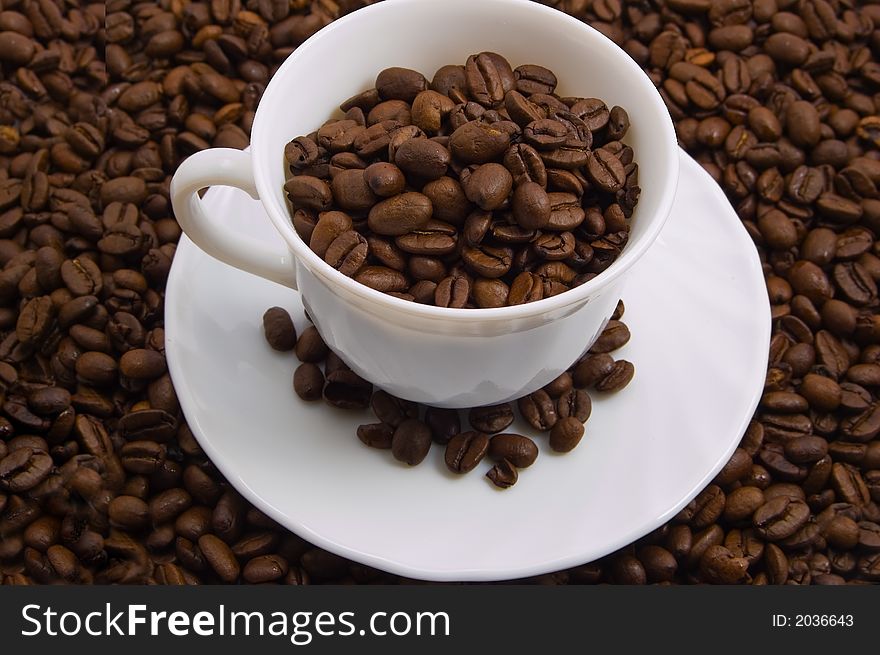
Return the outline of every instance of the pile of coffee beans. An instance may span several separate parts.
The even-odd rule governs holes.
[[[97,3],[50,0],[1,0],[0,28],[0,582],[7,584],[106,582],[180,584],[207,582],[360,583],[411,582],[341,558],[293,536],[242,499],[219,474],[191,436],[163,364],[163,287],[180,232],[168,206],[169,179],[182,157],[210,146],[246,147],[256,105],[273,71],[289,53],[323,26],[372,0],[113,0]],[[653,78],[674,116],[681,144],[722,184],[763,258],[774,318],[767,394],[736,452],[715,479],[684,511],[656,531],[599,561],[527,580],[539,584],[623,583],[863,584],[880,581],[880,465],[877,316],[880,111],[880,3],[833,0],[544,0],[597,28],[625,49]]]
[[[549,433],[548,447],[559,453],[570,452],[580,443],[592,410],[592,401],[586,389],[608,393],[621,390],[632,380],[635,370],[632,363],[622,359],[616,361],[609,353],[622,347],[631,340],[629,329],[621,320],[625,307],[621,300],[612,317],[590,350],[569,369],[544,387],[515,401],[463,411],[424,406],[395,397],[382,390],[374,390],[373,385],[353,372],[323,341],[315,327],[310,325],[298,336],[289,312],[279,307],[271,307],[262,315],[265,340],[276,351],[293,351],[301,363],[293,373],[293,390],[303,401],[323,400],[331,406],[343,409],[372,409],[379,422],[358,426],[357,436],[365,446],[389,450],[395,459],[411,466],[419,465],[427,456],[433,443],[445,448],[445,463],[452,472],[461,474],[474,470],[487,455],[498,463],[485,475],[496,487],[509,488],[518,480],[517,470],[531,466],[538,456],[539,446],[528,436],[504,432],[515,420],[514,405],[525,421],[536,431]],[[462,414],[466,418],[472,430],[462,430]]]
[[[505,58],[491,51],[469,56],[465,65],[443,65],[430,81],[418,71],[392,67],[379,72],[374,86],[342,103],[343,118],[329,120],[314,133],[294,139],[285,148],[286,171],[292,174],[284,186],[293,211],[292,222],[299,236],[332,267],[366,286],[410,301],[452,308],[492,308],[526,303],[559,294],[594,277],[613,263],[629,238],[629,219],[639,198],[638,169],[632,148],[622,143],[630,124],[626,111],[596,98],[561,97],[556,94],[557,77],[543,66],[528,64],[513,68]]]

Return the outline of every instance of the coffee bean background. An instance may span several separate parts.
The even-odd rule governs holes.
[[[1,0],[0,21],[0,568],[3,583],[410,582],[331,555],[284,531],[230,488],[203,454],[182,417],[163,359],[163,292],[180,231],[170,212],[167,185],[179,161],[208,146],[245,147],[257,103],[275,67],[305,38],[367,0],[236,0],[80,3],[51,0]],[[560,0],[548,3],[586,21],[623,46],[654,80],[673,114],[681,143],[723,187],[762,254],[774,318],[766,394],[739,447],[713,482],[670,523],[603,560],[528,580],[537,583],[694,583],[811,584],[868,583],[880,580],[880,403],[880,330],[877,308],[880,153],[880,4],[839,0]],[[504,485],[516,477],[515,447],[498,442],[496,450],[507,453],[492,474]],[[622,378],[628,371],[599,356],[582,378]],[[312,336],[295,348],[318,361],[327,356]],[[434,438],[450,433],[441,414],[426,419]],[[339,390],[350,385],[344,370],[330,371]],[[315,389],[320,369],[302,374]],[[394,185],[377,171],[375,183]],[[370,439],[394,439],[378,431]]]

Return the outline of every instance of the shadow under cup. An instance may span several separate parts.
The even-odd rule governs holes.
[[[295,255],[298,284],[308,311],[325,340],[356,372],[394,395],[438,406],[470,407],[513,399],[543,386],[571,365],[587,349],[610,316],[622,292],[623,274],[649,248],[669,213],[677,181],[678,155],[672,122],[652,82],[624,52],[604,36],[561,12],[524,0],[442,0],[386,0],[334,22],[297,49],[279,69],[262,98],[253,126],[251,151],[257,189],[273,223]],[[455,310],[417,305],[378,293],[344,277],[311,252],[295,233],[284,193],[285,171],[284,146],[295,137],[315,131],[328,117],[339,116],[339,103],[373,86],[378,72],[394,65],[418,70],[430,80],[437,69],[446,64],[463,64],[469,55],[488,50],[503,54],[513,66],[530,63],[545,66],[558,75],[558,95],[598,97],[610,106],[622,105],[632,122],[624,142],[633,147],[640,172],[641,197],[632,217],[630,239],[617,261],[593,281],[553,298],[512,308]]]

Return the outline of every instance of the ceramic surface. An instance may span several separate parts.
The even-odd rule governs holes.
[[[255,117],[250,153],[226,149],[207,149],[188,158],[179,168],[170,187],[174,210],[184,230],[205,251],[230,264],[288,286],[298,286],[323,337],[353,369],[395,395],[440,406],[465,407],[499,402],[543,386],[577,359],[610,316],[630,269],[651,246],[669,213],[679,173],[676,142],[671,118],[652,82],[624,51],[598,32],[566,14],[527,0],[391,0],[366,7],[328,25],[298,48],[281,66],[264,94]],[[312,132],[332,114],[344,98],[372,86],[379,71],[389,66],[408,66],[431,76],[441,65],[465,61],[468,55],[487,50],[502,53],[514,65],[537,62],[558,74],[560,95],[591,95],[627,109],[632,125],[624,141],[633,146],[640,169],[641,198],[632,218],[630,239],[620,258],[600,276],[570,292],[521,306],[478,310],[436,308],[403,301],[362,286],[323,263],[294,232],[284,196],[284,145],[297,136]],[[214,184],[234,185],[260,199],[280,238],[259,242],[213,213],[202,210],[196,190]],[[432,37],[424,39],[427,24]]]
[[[348,558],[403,575],[430,580],[497,580],[543,573],[590,561],[624,546],[668,520],[712,479],[736,446],[759,400],[765,374],[770,330],[769,307],[757,253],[721,190],[697,164],[681,153],[682,181],[670,219],[655,245],[634,269],[624,297],[632,341],[615,355],[635,362],[636,376],[627,388],[615,396],[593,395],[594,405],[584,438],[576,450],[561,457],[550,452],[545,439],[518,422],[511,429],[535,437],[541,450],[538,461],[507,492],[494,489],[484,477],[488,462],[461,479],[446,471],[442,449],[435,446],[422,465],[411,470],[393,460],[389,452],[369,449],[354,436],[357,424],[375,421],[369,412],[352,413],[298,400],[291,387],[295,356],[271,351],[262,336],[261,315],[273,304],[289,309],[300,331],[306,324],[298,294],[220,263],[183,239],[174,261],[166,298],[166,351],[172,377],[189,424],[206,452],[231,483],[256,506],[309,541]],[[208,207],[264,241],[276,238],[271,225],[257,218],[262,206],[235,189],[215,188],[204,197]]]

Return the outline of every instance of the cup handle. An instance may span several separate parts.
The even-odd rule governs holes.
[[[253,176],[251,156],[249,152],[228,148],[212,148],[195,153],[182,162],[172,180],[170,188],[171,202],[177,219],[186,235],[202,250],[226,264],[293,289],[297,288],[293,256],[286,247],[273,247],[248,235],[235,230],[225,223],[222,216],[209,216],[205,210],[197,191],[212,185],[223,185],[236,187],[246,192],[256,200],[260,200]]]

